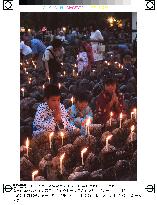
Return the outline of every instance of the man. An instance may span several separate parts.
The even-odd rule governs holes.
[[[54,39],[52,43],[52,45],[48,46],[45,51],[42,59],[44,63],[44,67],[46,70],[46,76],[47,78],[50,77],[54,84],[55,83],[57,82],[57,74],[61,69],[61,63],[63,59],[64,51],[64,47],[63,49],[61,40],[57,39]]]
[[[39,105],[36,112],[34,121],[33,122],[33,136],[36,137],[37,137],[50,132],[54,132],[56,130],[62,129],[64,128],[65,130],[72,131],[75,127],[70,124],[68,120],[68,116],[64,106],[60,102],[60,91],[57,85],[49,84],[45,89],[45,94],[46,102]]]
[[[20,53],[21,59],[26,60],[26,59],[30,59],[32,55],[32,50],[28,45],[27,47],[27,43],[28,42],[22,40],[20,43]],[[26,44],[24,43],[26,42]]]
[[[41,37],[42,36],[38,35],[33,39],[31,40],[32,56],[33,59],[37,61],[37,68],[43,68],[42,58],[45,51],[46,47],[42,41],[41,42]]]
[[[107,79],[105,83],[104,89],[97,98],[96,101],[96,108],[95,119],[96,123],[104,124],[104,126],[109,119],[110,117],[110,112],[112,112],[115,114],[113,115],[118,117],[120,112],[122,111],[123,105],[122,98],[120,102],[120,97],[118,93],[116,91],[116,86],[117,88],[116,82],[115,80],[110,78],[111,79]]]

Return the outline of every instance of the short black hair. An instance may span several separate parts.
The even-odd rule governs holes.
[[[54,84],[48,84],[45,89],[44,95],[47,99],[48,98],[52,96],[60,96],[61,95],[60,90],[58,86]]]
[[[115,78],[107,78],[105,81],[105,85],[109,86],[107,85],[113,85],[117,83]]]
[[[62,41],[60,39],[56,39],[56,37],[52,42],[53,49],[54,48],[58,48],[62,46]]]
[[[76,94],[75,99],[76,97],[76,101],[83,102],[89,102],[89,96],[87,92],[78,92],[80,93]]]

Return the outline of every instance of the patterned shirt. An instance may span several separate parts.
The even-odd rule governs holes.
[[[93,114],[91,109],[88,105],[83,111],[79,112],[79,110],[75,107],[77,106],[73,105],[68,109],[68,112],[70,120],[70,124],[77,127],[77,128],[81,129],[81,134],[84,134],[85,130],[83,129],[85,129],[85,125],[87,118],[91,117],[90,118],[92,123],[93,119]]]
[[[38,106],[34,121],[33,122],[33,136],[35,137],[45,133],[51,132],[55,131],[57,125],[54,119],[53,111],[50,109],[46,101],[45,103],[43,103]],[[61,119],[65,130],[72,131],[75,127],[70,124],[69,122],[68,115],[64,106],[65,105],[60,104],[61,114]]]

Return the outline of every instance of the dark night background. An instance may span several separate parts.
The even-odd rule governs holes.
[[[26,28],[32,28],[37,29],[35,30],[41,29],[42,26],[46,26],[49,29],[56,29],[57,27],[64,26],[78,26],[82,27],[91,25],[95,21],[100,28],[105,26],[106,21],[105,21],[109,16],[113,16],[118,19],[128,19],[130,23],[130,27],[131,29],[132,13],[130,12],[108,12],[110,13],[102,12],[97,12],[99,13],[91,12],[87,12],[83,13],[81,12],[77,13],[71,12],[53,12],[49,13],[41,12],[21,12],[20,15],[20,20],[21,27],[23,26]]]

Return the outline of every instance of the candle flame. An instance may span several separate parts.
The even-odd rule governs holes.
[[[51,132],[49,136],[51,139],[53,137],[54,133],[55,132]]]
[[[63,62],[61,64],[63,67]]]
[[[136,115],[137,110],[135,107],[133,110],[133,111]]]
[[[75,63],[74,67],[76,68],[77,66]]]
[[[21,90],[23,93],[25,89],[23,88],[21,88]]]
[[[133,124],[131,127],[131,131],[132,133],[135,129],[135,126]]]
[[[60,156],[60,161],[62,161],[64,159],[65,155],[65,153]]]
[[[61,88],[61,84],[59,82],[58,84],[59,90]]]
[[[60,136],[63,137],[64,137],[64,132],[60,132]]]
[[[72,105],[74,101],[74,97],[72,95],[71,99]]]
[[[86,126],[89,126],[91,122],[91,121],[90,117],[86,119]]]
[[[42,89],[45,89],[45,85],[41,86],[44,88]]]
[[[110,117],[114,116],[113,115],[113,112],[110,112]]]
[[[33,177],[38,174],[38,170],[36,170],[32,172],[32,177]]]
[[[122,119],[123,115],[124,114],[120,113],[120,119]]]
[[[106,140],[110,140],[111,139],[113,135],[109,135],[106,139]]]
[[[66,73],[66,72],[64,71],[63,73],[65,77]]]
[[[26,145],[27,150],[29,147],[29,140],[27,136]]]
[[[86,152],[88,148],[84,148],[81,152],[81,156],[82,155]]]

